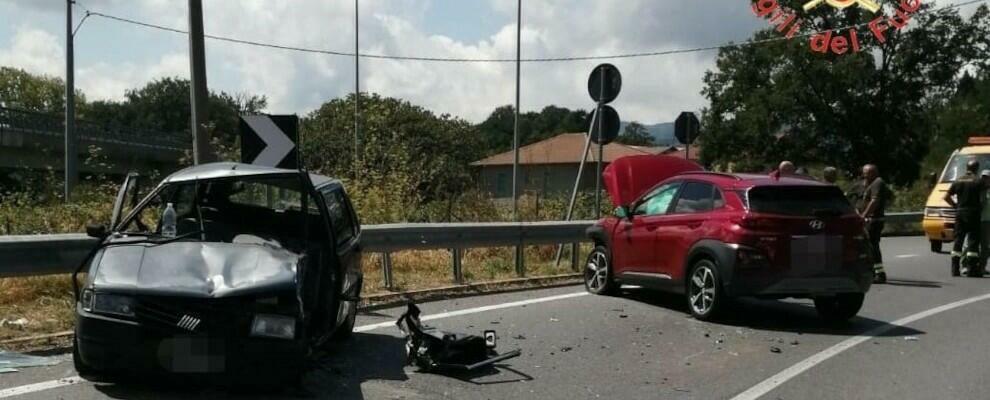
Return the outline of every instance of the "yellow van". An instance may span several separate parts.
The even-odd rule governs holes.
[[[926,203],[923,220],[923,229],[930,242],[932,252],[941,252],[943,244],[954,241],[954,228],[955,210],[949,207],[943,198],[949,187],[954,181],[965,174],[966,165],[971,159],[980,162],[980,170],[990,169],[990,137],[970,137],[967,146],[958,149],[953,152],[931,192]]]

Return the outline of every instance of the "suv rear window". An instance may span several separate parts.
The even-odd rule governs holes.
[[[810,216],[831,215],[843,215],[854,213],[854,209],[839,188],[832,186],[768,186],[766,187],[754,187],[748,191],[747,201],[748,207],[751,211],[756,212],[789,215]]]

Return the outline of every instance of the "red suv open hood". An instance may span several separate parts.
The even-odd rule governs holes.
[[[628,205],[645,192],[660,182],[672,176],[685,172],[704,170],[696,163],[686,159],[676,157],[657,155],[639,155],[619,158],[608,165],[603,172],[603,181],[606,189],[614,206]]]

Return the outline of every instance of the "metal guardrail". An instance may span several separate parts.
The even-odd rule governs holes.
[[[391,252],[409,250],[449,249],[452,254],[451,270],[454,283],[463,283],[462,261],[463,249],[489,247],[516,247],[515,261],[517,274],[524,277],[525,267],[521,246],[569,243],[575,245],[588,240],[583,233],[594,221],[499,223],[456,223],[367,225],[362,227],[362,247],[365,252],[380,254],[385,287],[392,288]],[[90,249],[96,244],[96,240],[82,234],[55,234],[47,235],[0,236],[0,277],[26,276],[67,273],[77,267]],[[888,223],[920,223],[922,212],[906,213],[889,213],[886,219]],[[572,251],[571,268],[577,272],[578,264],[577,251]]]
[[[382,270],[386,287],[392,287],[391,252],[405,250],[449,249],[452,253],[452,275],[454,283],[463,283],[463,275],[461,271],[461,259],[464,249],[484,247],[517,247],[516,271],[522,277],[525,270],[520,246],[544,244],[575,243],[586,241],[583,231],[595,221],[572,221],[566,222],[483,223],[396,224],[368,225],[362,227],[362,247],[365,252],[381,253]],[[67,273],[73,271],[96,244],[96,240],[83,234],[52,234],[41,235],[0,236],[0,277],[28,276]],[[576,268],[577,258],[572,256],[572,268]]]
[[[101,124],[83,120],[77,120],[76,125],[77,133],[80,139],[98,142],[166,149],[179,151],[187,149],[191,146],[191,136],[187,133],[170,133],[157,131],[149,129],[132,129],[111,124]],[[8,108],[0,107],[0,131],[15,131],[42,135],[62,137],[64,130],[64,118],[60,116]]]

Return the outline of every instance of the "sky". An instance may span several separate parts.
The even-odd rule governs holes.
[[[680,49],[743,41],[768,23],[754,16],[747,0],[524,0],[523,4],[521,57],[527,58],[600,55]],[[361,53],[412,56],[473,58],[515,58],[516,0],[359,0]],[[206,39],[207,82],[211,90],[268,96],[268,113],[304,115],[330,99],[346,95],[354,91],[354,58],[256,47]],[[91,99],[122,99],[127,89],[139,87],[156,78],[174,76],[189,78],[188,36],[92,16],[84,21],[75,38],[76,84]],[[433,110],[480,123],[497,107],[515,102],[515,63],[442,63],[361,58],[360,89],[403,99]],[[291,46],[350,52],[354,49],[354,0],[204,0],[204,23],[206,34]],[[618,66],[623,76],[623,90],[613,105],[625,121],[638,121],[648,124],[672,121],[682,110],[698,111],[708,103],[701,94],[704,72],[714,68],[715,51],[606,61]],[[0,0],[0,64],[58,77],[65,76],[65,0]],[[594,106],[587,93],[588,72],[602,60],[546,63],[523,63],[521,71],[521,110],[537,111],[548,105],[588,109]],[[76,25],[88,10],[185,30],[188,26],[186,0],[78,0],[73,12]]]

